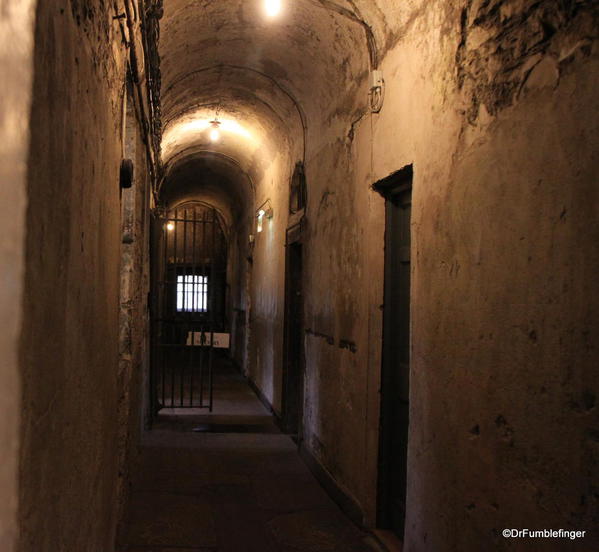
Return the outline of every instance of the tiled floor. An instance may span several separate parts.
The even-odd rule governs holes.
[[[366,552],[379,549],[372,543],[372,538],[350,522],[321,488],[298,456],[295,445],[289,437],[275,432],[267,412],[240,376],[225,366],[217,379],[215,411],[211,415],[176,411],[172,417],[161,417],[154,430],[145,434],[140,465],[134,470],[133,493],[123,533],[126,543],[122,550],[129,552]],[[235,433],[193,432],[201,424],[213,423],[260,426],[266,427],[266,433]]]

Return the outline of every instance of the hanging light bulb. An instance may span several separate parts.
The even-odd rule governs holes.
[[[211,126],[210,139],[212,142],[216,142],[220,140],[220,121],[216,120],[211,121]]]
[[[282,6],[281,0],[264,0],[264,6],[267,16],[271,17],[275,17],[280,13]]]

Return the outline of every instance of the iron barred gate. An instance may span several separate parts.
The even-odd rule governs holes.
[[[215,208],[201,203],[195,202],[185,204],[155,217],[152,250],[153,254],[152,321],[152,375],[151,379],[153,411],[156,412],[163,408],[207,408],[213,410],[213,378],[214,348],[223,345],[220,340],[227,339],[225,313],[227,247],[223,224]]]

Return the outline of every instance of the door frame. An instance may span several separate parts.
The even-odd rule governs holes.
[[[387,456],[390,456],[389,443],[396,428],[390,421],[394,400],[392,393],[387,391],[394,384],[393,373],[390,369],[386,339],[389,328],[388,311],[389,305],[387,273],[387,247],[389,242],[388,211],[388,202],[394,203],[400,195],[412,191],[413,181],[413,166],[410,164],[374,184],[372,189],[379,193],[385,200],[385,241],[383,318],[380,399],[380,414],[379,429],[377,499],[377,526],[386,529],[392,529],[392,518],[390,505],[391,497],[390,491],[393,469]],[[409,420],[407,420],[406,449],[405,463],[402,467],[406,472],[406,480],[405,488],[407,492],[407,444],[409,440]],[[408,347],[411,352],[411,333]],[[404,535],[397,535],[402,540]],[[411,311],[410,313],[410,327],[411,325]],[[403,523],[405,529],[405,517]]]
[[[305,368],[303,316],[304,312],[303,293],[304,227],[303,218],[298,223],[286,229],[285,258],[285,297],[283,351],[282,412],[281,420],[283,430],[288,433],[297,435],[297,445],[301,444],[303,436],[303,406],[304,392],[303,388]],[[301,332],[299,351],[299,357],[295,361],[291,358],[292,350],[292,338],[291,333],[293,326],[291,319],[293,302],[291,297],[292,289],[290,282],[292,277],[291,270],[291,247],[301,247],[301,258],[300,285],[302,297],[300,319],[297,330]],[[296,413],[291,412],[290,393],[296,393],[297,409]],[[292,369],[298,370],[297,379],[293,380]]]

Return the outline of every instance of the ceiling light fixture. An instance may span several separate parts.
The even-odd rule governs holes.
[[[211,127],[210,138],[211,142],[216,142],[220,140],[220,128],[221,122],[216,119],[210,122]]]
[[[272,17],[278,16],[282,8],[282,4],[281,0],[264,0],[264,6],[267,16]]]

